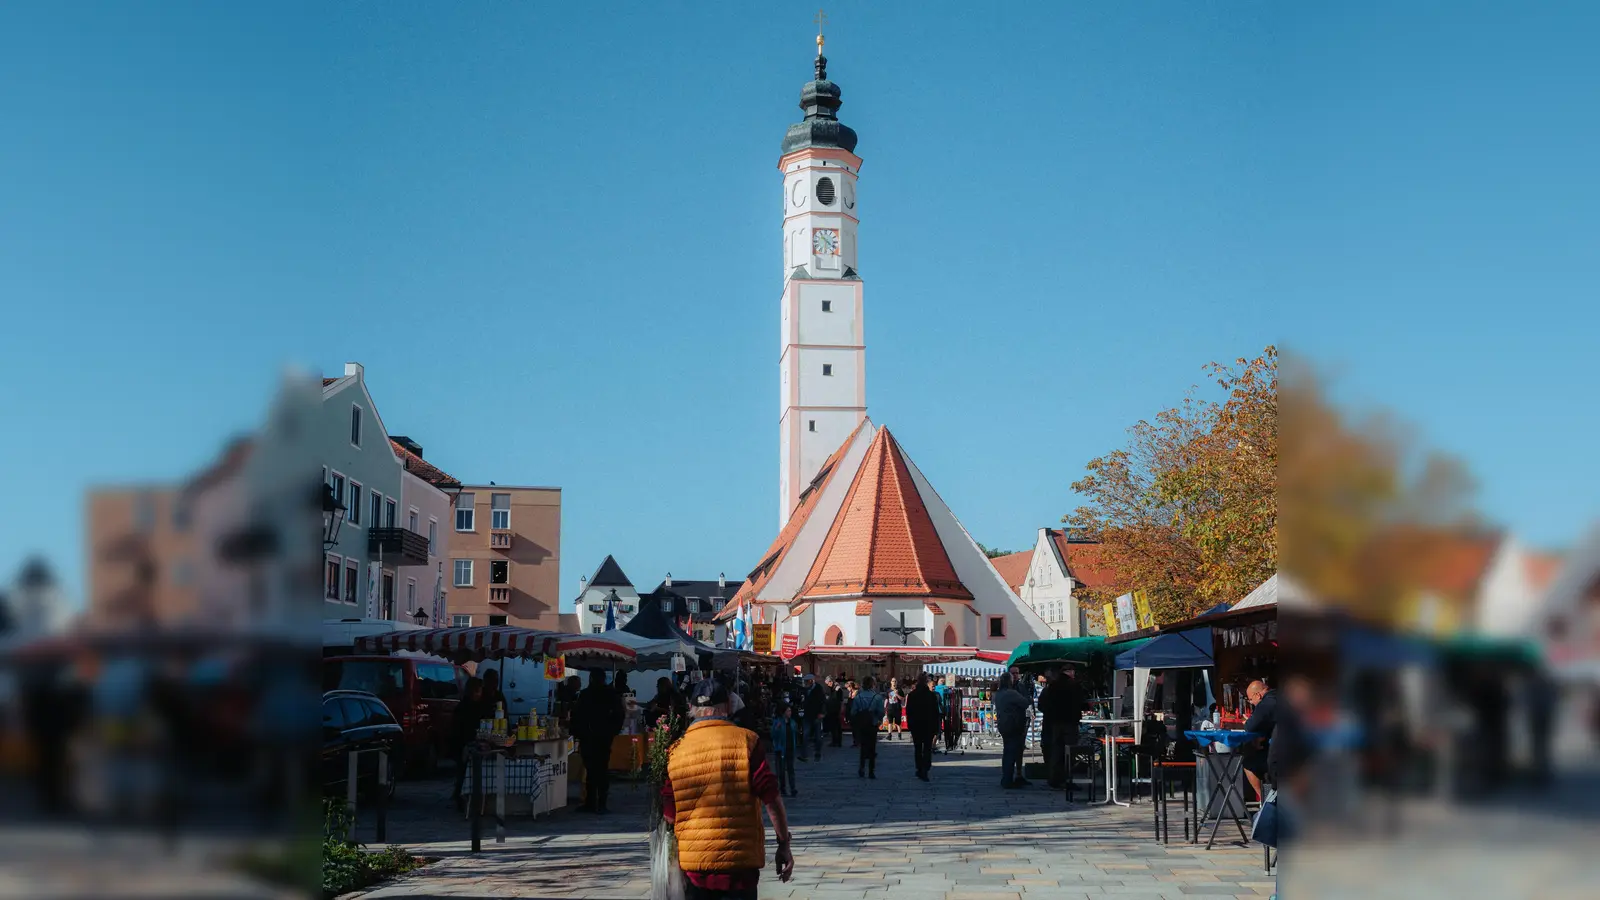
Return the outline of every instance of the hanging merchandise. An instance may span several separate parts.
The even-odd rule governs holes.
[[[685,672],[687,667],[684,654],[673,654],[672,660],[671,671],[676,674]]]
[[[564,656],[547,656],[544,661],[544,679],[552,681],[559,681],[565,678],[565,669]]]

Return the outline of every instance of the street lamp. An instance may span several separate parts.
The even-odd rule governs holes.
[[[427,625],[429,617],[426,611],[419,607],[413,614],[413,619],[416,625],[423,628]]]
[[[324,520],[324,550],[328,549],[336,545],[338,541],[338,533],[345,518],[347,508],[334,493],[331,485],[324,483],[322,494],[322,509]]]

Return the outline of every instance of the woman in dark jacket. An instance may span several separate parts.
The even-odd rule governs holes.
[[[493,709],[484,696],[484,683],[479,677],[471,677],[466,681],[463,691],[463,696],[456,709],[451,723],[450,742],[450,751],[457,767],[452,798],[458,809],[464,806],[462,791],[467,764],[466,748],[474,741],[480,720],[493,716]]]

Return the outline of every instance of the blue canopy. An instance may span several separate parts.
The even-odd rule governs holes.
[[[1209,624],[1196,626],[1159,635],[1142,645],[1119,654],[1115,659],[1115,669],[1122,670],[1139,668],[1152,669],[1165,669],[1207,667],[1214,665],[1212,650],[1213,640]],[[1222,603],[1196,617],[1202,618],[1228,611],[1228,604]]]

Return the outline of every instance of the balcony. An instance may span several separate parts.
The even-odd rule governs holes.
[[[369,552],[381,555],[384,562],[398,566],[427,565],[429,561],[429,542],[427,537],[402,527],[375,528],[369,529]]]
[[[502,550],[510,550],[513,540],[513,532],[505,529],[494,529],[490,531],[489,540],[489,545],[491,549]]]
[[[507,586],[495,586],[491,585],[489,588],[489,602],[492,604],[509,604],[511,597],[511,588]]]

